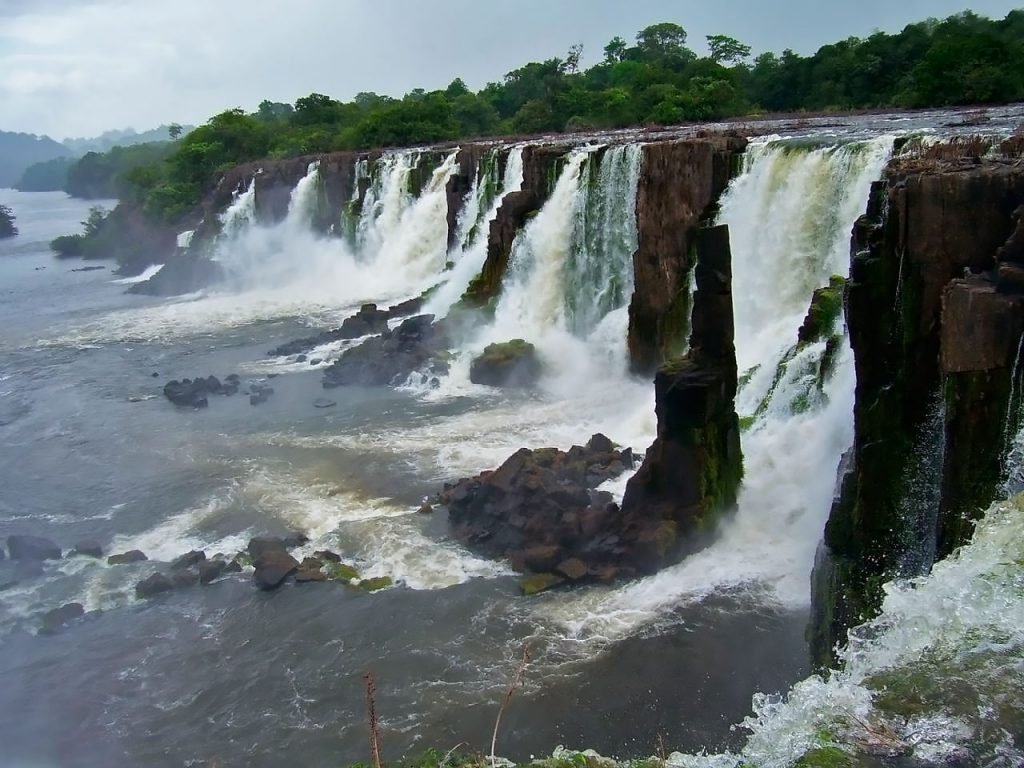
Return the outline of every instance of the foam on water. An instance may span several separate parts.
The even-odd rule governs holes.
[[[158,273],[165,265],[162,264],[148,266],[143,272],[138,275],[134,276],[117,279],[111,282],[117,284],[126,285],[130,285],[147,281]]]

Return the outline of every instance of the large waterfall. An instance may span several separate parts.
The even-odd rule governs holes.
[[[794,147],[776,139],[754,145],[743,171],[724,196],[719,222],[729,224],[733,255],[733,301],[737,319],[736,344],[742,371],[754,371],[745,377],[736,408],[749,424],[743,437],[745,476],[735,516],[724,524],[717,544],[658,574],[609,593],[581,594],[545,609],[549,619],[603,642],[627,636],[652,623],[672,621],[670,608],[721,590],[769,589],[775,602],[796,608],[807,605],[812,562],[830,507],[839,459],[852,443],[854,378],[852,353],[845,341],[837,353],[834,372],[824,384],[822,396],[806,409],[783,407],[808,391],[801,360],[821,359],[824,341],[795,351],[798,331],[814,289],[826,284],[831,273],[848,273],[850,230],[866,204],[870,183],[879,177],[892,145],[891,139],[834,147]],[[754,420],[754,411],[775,380],[777,369],[788,349],[795,354],[775,384],[772,398],[780,407],[763,408]],[[814,201],[808,211],[800,201]]]

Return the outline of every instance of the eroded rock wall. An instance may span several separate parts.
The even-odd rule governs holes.
[[[810,630],[813,658],[820,666],[832,663],[834,645],[845,641],[847,629],[878,613],[884,582],[903,572],[909,550],[935,545],[924,557],[943,557],[969,537],[971,520],[995,495],[1003,446],[1001,423],[1006,417],[1010,371],[1020,338],[1020,302],[995,291],[997,256],[1015,230],[1014,212],[1024,201],[1024,170],[1005,162],[912,166],[895,161],[873,189],[867,212],[854,226],[850,277],[847,289],[846,315],[856,362],[855,444],[841,470],[837,493],[817,559],[812,587],[813,614]],[[935,530],[915,530],[911,507],[918,503],[907,484],[913,462],[921,460],[915,440],[932,409],[945,407],[940,509],[915,510],[933,518]]]

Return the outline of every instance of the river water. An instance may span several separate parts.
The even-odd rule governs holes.
[[[642,452],[654,436],[653,386],[626,373],[624,336],[631,202],[640,163],[635,149],[609,150],[600,173],[585,173],[590,151],[570,155],[547,206],[521,234],[494,321],[458,351],[442,386],[332,390],[335,409],[313,408],[322,392],[318,367],[265,356],[277,344],[338,323],[363,301],[405,298],[440,280],[467,282],[482,251],[466,221],[453,253],[446,253],[440,197],[453,162],[443,163],[417,199],[403,192],[401,177],[416,158],[386,156],[370,190],[377,200],[346,240],[319,241],[303,224],[316,168],[297,186],[287,221],[270,229],[251,224],[243,195],[233,207],[231,240],[218,247],[231,289],[171,299],[133,296],[109,269],[74,273],[80,262],[56,262],[46,248],[50,238],[77,230],[89,205],[57,194],[0,193],[17,214],[21,235],[0,245],[0,537],[23,532],[50,537],[66,550],[82,539],[97,539],[109,553],[141,548],[152,561],[124,567],[70,557],[0,592],[0,763],[21,766],[186,766],[216,760],[223,766],[335,765],[368,760],[363,673],[375,674],[384,757],[390,760],[426,747],[488,750],[495,716],[527,643],[532,651],[524,685],[503,716],[498,753],[519,760],[568,744],[623,758],[652,754],[660,742],[682,752],[739,748],[745,735],[731,726],[749,713],[755,692],[783,692],[808,673],[804,637],[812,558],[828,511],[838,459],[852,439],[853,370],[848,348],[817,405],[798,409],[818,346],[803,350],[774,382],[814,289],[846,269],[848,234],[891,150],[893,134],[858,127],[858,141],[759,139],[721,208],[734,241],[738,357],[747,377],[737,408],[752,421],[744,437],[746,479],[738,508],[715,546],[647,580],[523,598],[505,566],[476,557],[448,538],[443,518],[416,514],[423,498],[450,480],[496,466],[519,447],[570,446],[599,431]],[[247,573],[145,602],[134,599],[134,584],[190,548],[234,554],[254,535],[280,535],[296,528],[312,537],[308,550],[330,547],[368,576],[391,575],[397,586],[368,595],[335,584],[289,585],[272,594],[257,592]],[[534,341],[548,365],[542,386],[530,393],[504,394],[468,383],[468,361],[481,346],[519,333]],[[241,397],[215,399],[202,412],[177,410],[160,395],[168,379],[235,372],[247,380],[273,375],[274,397],[257,408]],[[42,614],[75,599],[90,612],[57,636],[37,635]],[[433,309],[443,314],[462,284],[436,292]],[[468,209],[485,222],[496,204],[482,194]],[[766,286],[779,262],[791,280]],[[514,162],[504,191],[519,188]]]

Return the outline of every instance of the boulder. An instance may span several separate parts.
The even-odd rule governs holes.
[[[62,558],[62,551],[57,545],[48,539],[36,536],[20,535],[12,535],[7,537],[7,546],[12,560],[32,560],[39,561]]]
[[[77,543],[70,554],[72,555],[85,556],[99,559],[103,557],[103,552],[102,547],[98,542],[91,540],[88,540]]]
[[[138,550],[131,550],[125,553],[110,556],[107,560],[108,565],[117,565],[128,564],[147,561],[148,557],[142,552]]]
[[[221,577],[228,569],[229,563],[221,559],[212,559],[198,562],[198,578],[200,583],[204,585],[208,584]],[[238,566],[239,572],[242,568]]]
[[[174,571],[171,575],[171,580],[175,588],[184,588],[194,586],[200,582],[199,572],[190,568]]]
[[[159,594],[171,591],[175,588],[175,584],[167,575],[156,573],[137,583],[135,589],[136,597],[140,599],[147,599],[155,596]]]
[[[258,557],[254,559],[254,581],[261,590],[268,591],[274,590],[281,586],[287,578],[296,572],[299,567],[299,563],[283,549],[265,551]]]
[[[247,552],[250,559],[253,563],[263,555],[274,552],[286,552],[287,548],[284,539],[277,537],[255,537],[250,540],[247,547]]]
[[[295,574],[296,583],[323,582],[328,580],[327,576],[322,570],[323,564],[319,558],[313,557],[308,557],[303,560]]]
[[[530,387],[536,384],[542,373],[542,365],[534,345],[521,339],[514,339],[508,342],[492,344],[486,347],[481,355],[475,358],[471,363],[470,378],[473,383],[497,387]]]
[[[596,485],[632,466],[632,455],[618,450],[604,435],[595,435],[586,446],[574,446],[566,453],[553,448],[532,450],[522,448],[495,470],[446,486],[437,501],[447,508],[449,526],[456,537],[472,549],[486,555],[508,559],[514,569],[533,574],[549,573],[562,563],[578,560],[584,567],[579,579],[605,568],[637,570],[631,562],[635,533],[623,524],[609,494],[596,491]],[[573,574],[578,570],[572,562]]]
[[[402,315],[392,315],[391,312],[378,309],[377,304],[364,304],[356,314],[346,319],[339,328],[332,329],[311,337],[307,337],[283,344],[270,351],[268,355],[284,357],[298,355],[303,359],[295,362],[305,362],[305,354],[316,347],[342,340],[350,340],[381,333],[388,330],[388,319]]]
[[[239,388],[239,381],[237,376],[229,377],[222,383],[216,376],[211,375],[204,378],[173,380],[167,383],[163,389],[164,396],[171,402],[180,407],[203,408],[208,407],[208,396],[213,395],[230,396],[236,394]]]
[[[41,634],[57,634],[70,622],[85,615],[85,610],[83,605],[76,602],[72,602],[55,609],[49,611],[43,616],[40,631]]]
[[[290,549],[303,546],[309,543],[309,536],[300,531],[292,531],[283,538],[282,542],[286,548]]]
[[[399,385],[405,382],[411,374],[418,372],[426,376],[442,375],[448,371],[448,355],[449,337],[444,322],[435,324],[433,315],[420,315],[408,319],[395,329],[386,331],[345,352],[337,361],[324,370],[323,386],[327,389],[344,386],[370,386]]]
[[[191,567],[206,560],[206,555],[204,551],[194,550],[180,556],[171,562],[170,566],[171,570],[179,570]]]
[[[329,562],[338,563],[342,561],[340,555],[328,550],[318,550],[313,553],[313,556],[317,558],[322,562]]]

